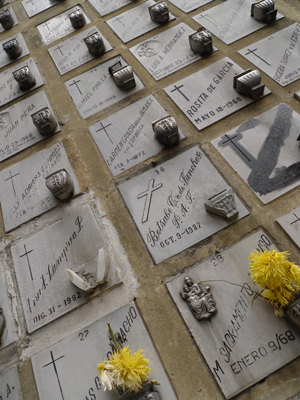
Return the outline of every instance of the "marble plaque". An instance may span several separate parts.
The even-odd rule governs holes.
[[[235,195],[236,207],[239,212],[238,216],[232,222],[206,211],[204,202],[227,189],[228,185],[203,153],[199,147],[194,147],[170,160],[120,185],[119,189],[148,249],[156,263],[160,262],[207,238],[237,220],[249,214],[248,210]]]
[[[152,127],[152,122],[168,114],[154,97],[151,95],[140,100],[110,116],[97,122],[88,127],[105,161],[113,176],[117,175],[144,161],[165,149],[165,146],[155,139]],[[180,139],[186,138],[179,129]]]
[[[14,21],[13,27],[14,26],[18,25],[18,23],[19,23],[16,16],[16,15],[12,6],[8,6],[10,7],[3,8],[3,10],[2,11],[6,9],[8,9]],[[0,26],[0,33],[7,31],[3,27],[1,23]]]
[[[230,44],[266,26],[267,24],[255,20],[251,15],[251,6],[254,1],[252,0],[228,0],[220,4],[193,17],[196,22],[203,26],[221,40],[227,44]],[[277,20],[283,18],[283,15],[277,13]]]
[[[300,69],[299,65],[300,53],[299,39],[300,33],[300,24],[295,23],[277,32],[272,35],[253,44],[237,52],[248,60],[282,86],[285,86],[299,79],[300,77]]]
[[[233,79],[236,74],[242,72],[242,68],[227,57],[171,85],[164,90],[199,131],[212,124],[245,107],[255,101],[271,93],[269,89],[265,88],[263,96],[253,100],[249,97],[238,94],[233,87]]]
[[[289,213],[284,215],[276,220],[279,224],[284,230],[287,234],[296,244],[300,249],[300,206]]]
[[[32,332],[83,304],[89,299],[89,295],[79,289],[70,281],[65,271],[68,268],[76,271],[83,266],[96,266],[98,261],[98,253],[100,249],[106,247],[98,225],[91,211],[90,206],[86,205],[81,209],[37,233],[32,235],[12,246],[11,250],[28,331]]]
[[[42,77],[35,62],[32,58],[28,59],[18,64],[15,64],[11,67],[5,70],[4,72],[0,73],[0,107],[27,93],[36,89],[44,84]],[[27,65],[34,76],[36,80],[36,84],[30,89],[26,91],[20,89],[19,85],[13,76],[13,72]]]
[[[77,34],[66,40],[61,42],[54,46],[48,49],[49,52],[55,64],[61,75],[62,75],[86,63],[95,58],[88,50],[88,49],[84,42],[84,38],[96,32],[98,32],[103,39],[105,46],[105,52],[112,50],[112,47],[102,34],[97,27],[93,27],[89,29],[84,31]]]
[[[197,9],[198,8],[213,1],[214,0],[169,0],[169,2],[173,4],[177,7],[182,11],[186,13],[190,12]]]
[[[162,25],[151,20],[148,8],[157,2],[153,0],[149,0],[117,16],[106,21],[109,26],[124,43],[126,43],[156,28]],[[175,19],[174,15],[169,13],[170,17],[169,22]]]
[[[2,310],[2,316],[4,317],[5,325],[3,333],[0,336],[0,351],[1,353],[1,349],[7,346],[15,341],[15,337],[13,332],[12,329],[12,318],[10,309],[8,303],[8,295],[6,291],[6,288],[3,274],[2,270],[3,268],[1,264],[0,275],[0,307]],[[1,398],[1,391],[2,387],[1,382],[1,373],[0,376],[0,400]]]
[[[18,370],[16,366],[15,366],[1,372],[0,375],[0,399],[3,400],[7,399],[18,400],[22,400],[22,398],[18,374]]]
[[[202,58],[199,54],[194,53],[190,48],[188,36],[195,31],[183,22],[169,29],[129,49],[133,54],[142,64],[153,77],[157,81],[169,75]]]
[[[47,45],[77,30],[72,25],[70,19],[67,15],[74,11],[80,9],[83,13],[85,17],[86,21],[86,25],[92,22],[84,10],[80,5],[76,5],[78,6],[73,7],[62,13],[52,18],[37,26],[37,28],[44,44]]]
[[[14,62],[16,62],[16,60],[11,60],[7,55],[3,48],[3,44],[12,39],[16,39],[22,49],[22,53],[21,54],[17,60],[18,60],[25,56],[29,54],[29,51],[23,36],[21,33],[17,33],[17,34],[4,40],[0,42],[0,68],[1,68]]]
[[[100,0],[100,3],[99,0],[88,0],[99,13],[102,16],[106,15],[123,7],[129,4],[133,4],[136,2],[133,0]]]
[[[85,119],[94,114],[102,110],[132,94],[140,90],[144,87],[140,79],[134,74],[136,85],[136,87],[127,91],[118,87],[114,82],[113,78],[109,75],[108,68],[121,60],[122,66],[126,66],[127,64],[121,56],[119,56],[105,62],[90,70],[64,83],[70,94],[82,118]]]
[[[248,121],[211,142],[220,153],[248,185],[264,204],[268,203],[278,197],[299,185],[300,180],[299,148],[296,140],[299,134],[300,115],[283,103],[267,111]]]
[[[67,156],[62,141],[51,146],[0,172],[0,199],[5,228],[8,231],[57,206],[60,202],[47,188],[45,184],[45,178],[53,172],[62,168],[66,168],[74,183],[74,195],[81,193],[77,180]]]
[[[57,4],[61,4],[62,2],[63,1],[55,0],[22,0],[22,4],[26,12],[29,17],[30,18],[54,6]]]
[[[118,391],[103,391],[96,366],[102,361],[108,358],[112,350],[112,343],[109,339],[107,323],[110,323],[114,332],[119,338],[120,346],[128,345],[131,352],[142,349],[146,358],[149,359],[149,365],[152,371],[149,380],[156,379],[161,384],[153,387],[159,392],[161,400],[176,400],[177,398],[150,338],[137,308],[133,302],[125,306],[71,335],[59,342],[34,355],[31,359],[38,390],[40,400],[87,399],[100,400],[116,400],[120,398]]]
[[[0,162],[46,138],[47,137],[41,135],[33,123],[31,115],[44,107],[48,107],[53,115],[55,115],[47,97],[45,92],[42,91],[0,112]],[[58,123],[55,133],[60,132],[60,127]]]
[[[227,399],[232,397],[258,382],[300,355],[300,333],[285,318],[275,317],[272,306],[265,299],[260,297],[254,298],[256,291],[260,291],[260,287],[253,284],[248,274],[249,268],[249,262],[247,258],[254,249],[261,250],[274,248],[268,235],[261,230],[242,240],[231,247],[194,266],[167,283],[167,287],[180,313],[210,368],[213,375]],[[208,286],[216,304],[217,313],[208,321],[196,319],[189,308],[187,302],[183,300],[180,293],[188,293],[183,287],[187,275],[197,284],[203,282],[202,286]],[[198,304],[206,310],[209,304],[202,296]]]

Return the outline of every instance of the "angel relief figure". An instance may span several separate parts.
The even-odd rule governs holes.
[[[191,311],[197,320],[207,320],[211,318],[217,311],[213,297],[208,286],[202,286],[199,284],[194,282],[191,278],[187,276],[184,280],[183,291],[180,293],[183,300],[186,301]]]

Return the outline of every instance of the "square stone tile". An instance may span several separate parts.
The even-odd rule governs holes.
[[[300,206],[292,211],[284,215],[276,220],[282,228],[287,234],[296,244],[300,249]]]
[[[16,366],[14,366],[0,373],[0,400],[9,399],[10,397],[14,400],[22,400],[23,398],[21,394],[19,379],[18,374],[18,370]]]
[[[57,0],[22,0],[22,4],[26,12],[29,17],[30,18],[54,6],[61,3],[61,1]]]
[[[29,51],[23,36],[21,33],[17,33],[17,34],[4,40],[0,42],[0,68],[1,68],[14,62],[29,54]],[[21,54],[17,60],[11,60],[7,55],[3,48],[3,44],[12,39],[16,39],[22,49],[22,53]]]

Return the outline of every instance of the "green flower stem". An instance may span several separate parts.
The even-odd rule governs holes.
[[[110,325],[110,323],[107,323],[109,330],[109,332],[112,338],[114,343],[117,350],[120,351],[120,348],[118,344],[114,333]]]

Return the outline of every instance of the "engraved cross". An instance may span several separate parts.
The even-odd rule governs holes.
[[[148,220],[151,203],[152,197],[152,193],[157,190],[161,188],[163,185],[161,183],[155,186],[154,185],[155,179],[151,179],[148,184],[148,186],[147,190],[139,194],[137,197],[139,199],[143,197],[146,197],[144,207],[142,221],[142,223],[144,223]]]
[[[95,131],[98,132],[102,130],[104,130],[104,131],[112,144],[113,144],[113,142],[108,134],[108,133],[106,129],[106,128],[112,125],[110,124],[109,124],[105,126],[103,126],[102,122],[98,123],[100,124],[101,128]]]
[[[293,214],[296,218],[296,220],[292,222],[291,221],[291,225],[299,221],[300,221],[300,217],[298,217],[294,212]]]
[[[190,101],[188,97],[180,90],[183,86],[184,88],[184,85],[178,86],[178,88],[175,84],[174,86],[174,88],[175,89],[171,90],[171,93],[177,90],[187,101]]]
[[[52,364],[53,364],[53,366],[56,376],[59,385],[60,393],[61,391],[62,400],[64,400],[64,397],[60,381],[56,365],[55,362],[64,357],[64,355],[55,359],[54,359],[52,351],[50,351],[51,360],[53,360],[47,364],[43,366],[43,368],[48,366]]]
[[[72,82],[69,86],[75,85],[77,88],[80,94],[82,95],[82,93],[78,85],[76,84],[82,80],[76,80],[78,81],[73,80],[73,84]]]
[[[11,180],[12,186],[13,188],[14,196],[16,196],[15,188],[14,185],[13,178],[18,175],[20,174],[18,173],[14,175],[11,174],[11,171],[9,171],[10,177],[4,180],[5,181],[12,179]]]
[[[57,47],[53,50],[56,51],[54,50],[59,50],[62,56],[64,55],[64,54],[61,49],[63,46],[64,45],[59,46],[58,44]]]
[[[251,51],[248,47],[248,53],[245,53],[245,55],[252,54],[261,60],[265,63],[270,66],[270,64],[261,57],[254,52],[257,51],[257,48],[252,50]]]
[[[25,253],[20,256],[21,259],[22,257],[26,256],[27,261],[30,274],[31,278],[31,280],[34,280],[32,273],[31,267],[28,255],[29,254],[32,252],[33,252],[33,250],[27,251],[26,246],[24,243],[24,247]]]

